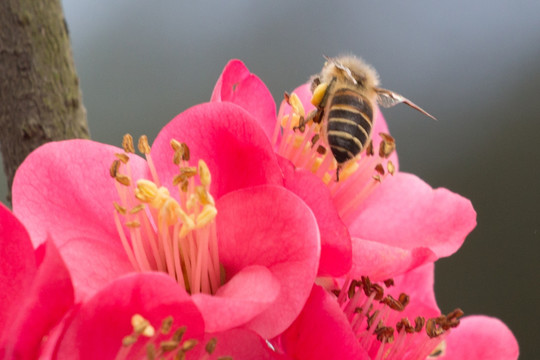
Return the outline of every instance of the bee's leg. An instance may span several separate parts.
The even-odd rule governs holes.
[[[341,164],[338,164],[337,168],[336,169],[336,182],[339,182],[339,174],[342,168]]]

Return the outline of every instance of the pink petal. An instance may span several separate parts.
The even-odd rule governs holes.
[[[134,271],[132,264],[129,261],[124,250],[113,244],[96,240],[91,238],[85,238],[79,237],[67,241],[60,249],[67,265],[70,270],[73,282],[76,292],[76,299],[81,300],[93,294],[113,280],[121,276]]]
[[[441,313],[436,301],[434,290],[434,264],[431,262],[426,264],[399,276],[394,277],[394,281],[395,285],[389,288],[387,292],[397,299],[401,293],[406,293],[410,298],[410,302],[402,313],[401,317],[408,317],[411,321],[418,316],[423,316],[425,319],[439,316]]]
[[[391,177],[386,178],[381,185],[361,205],[357,216],[350,225],[349,230],[352,236],[404,249],[410,250],[421,247],[428,248],[435,253],[438,258],[448,256],[458,250],[465,238],[476,225],[476,214],[469,200],[444,188],[433,189],[413,174],[399,173]]]
[[[212,102],[231,102],[241,107],[249,112],[258,122],[263,129],[269,139],[271,138],[274,128],[276,120],[276,106],[270,92],[262,80],[250,72],[241,60],[231,60],[225,67],[216,84],[211,99]]]
[[[28,234],[25,228],[19,221],[4,205],[0,203],[0,260],[0,301],[0,336],[4,329],[8,328],[8,316],[13,313],[13,306],[17,307],[20,299],[24,298],[33,280],[37,267],[33,248]]]
[[[356,238],[352,238],[352,245],[353,263],[350,275],[354,278],[359,278],[362,276],[368,276],[374,281],[381,281],[405,273],[410,270],[427,263],[435,261],[437,257],[430,249],[421,247],[412,249],[404,249],[382,243]]]
[[[202,337],[204,324],[202,317],[187,293],[170,277],[166,274],[154,272],[131,274],[118,279],[103,289],[82,305],[65,331],[58,347],[57,358],[62,359],[114,359],[122,347],[122,339],[133,332],[131,321],[133,315],[140,314],[153,325],[158,335],[163,320],[170,316],[174,317],[173,330],[181,326],[186,326],[187,330],[183,339]],[[131,354],[144,353],[145,340],[141,339],[131,347]],[[154,341],[159,344],[161,338],[159,334]]]
[[[275,186],[262,186],[237,191],[226,195],[217,201],[218,215],[216,219],[219,242],[220,260],[229,279],[244,268],[253,265],[266,266],[280,283],[280,294],[272,306],[245,325],[265,338],[271,338],[285,329],[299,313],[308,296],[316,274],[319,260],[320,248],[319,234],[315,218],[312,213],[302,200],[284,188]]]
[[[29,359],[37,358],[43,339],[47,337],[48,332],[55,326],[73,304],[74,298],[70,276],[52,240],[48,240],[38,250],[41,262],[32,283],[25,291],[24,296],[15,299],[17,304],[13,318],[5,334],[11,340],[12,352],[7,354],[6,358]]]
[[[335,298],[318,286],[314,286],[310,296],[302,312],[290,327],[281,336],[282,344],[288,356],[296,360],[337,359],[371,359],[361,346],[353,333],[349,323]]]
[[[485,316],[468,316],[463,319],[458,327],[452,330],[446,340],[446,349],[444,355],[437,358],[443,360],[474,360],[478,359],[487,360],[509,360],[518,359],[519,353],[519,346],[516,339],[510,330],[503,322],[498,319]]]
[[[286,359],[270,349],[264,339],[254,332],[247,329],[234,329],[223,332],[215,333],[205,335],[203,343],[205,344],[213,338],[217,339],[215,350],[210,357],[202,347],[197,347],[192,351],[188,352],[187,359],[200,359],[219,360],[219,358],[228,356],[236,360],[251,360],[255,359],[259,360],[274,359]]]
[[[13,205],[14,213],[23,220],[35,246],[41,244],[49,233],[59,248],[69,240],[84,235],[93,241],[107,242],[121,246],[113,219],[113,202],[118,200],[118,195],[108,169],[116,158],[113,154],[124,152],[119,148],[86,140],[68,140],[45,144],[30,154],[19,168],[14,178],[13,191]],[[146,162],[136,155],[130,157],[130,164],[134,178],[148,178]]]
[[[352,249],[350,236],[346,227],[339,216],[332,202],[330,192],[323,182],[309,171],[301,169],[294,169],[291,164],[287,161],[288,165],[282,163],[287,160],[280,159],[285,179],[284,183],[285,187],[293,192],[297,195],[308,205],[315,215],[319,229],[321,238],[321,257],[319,265],[318,276],[341,276],[349,272],[352,262]]]
[[[197,159],[203,159],[207,164],[212,174],[211,194],[217,198],[231,191],[246,187],[264,184],[282,184],[281,172],[269,141],[265,134],[252,116],[244,110],[239,107],[229,103],[216,103],[202,104],[191,108],[175,117],[158,135],[152,147],[152,155],[159,173],[165,186],[172,187],[171,183],[173,178],[178,172],[178,167],[173,164],[172,159],[174,153],[170,146],[170,141],[174,139],[187,144],[190,149],[192,164],[196,164]]]
[[[271,306],[277,298],[280,291],[280,282],[274,276],[269,269],[263,266],[252,265],[242,269],[231,278],[227,283],[222,286],[214,296],[205,294],[195,294],[191,297],[205,318],[205,325],[207,330],[212,332],[225,330],[239,326],[248,322]]]

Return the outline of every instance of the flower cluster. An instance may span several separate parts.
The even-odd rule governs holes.
[[[126,135],[120,148],[83,139],[49,143],[35,150],[18,169],[13,186],[13,213],[0,206],[0,322],[0,357],[24,359],[339,359],[517,359],[519,346],[509,329],[499,320],[483,316],[463,317],[460,309],[441,315],[433,293],[434,262],[457,251],[477,221],[470,201],[445,189],[434,189],[415,176],[400,171],[393,139],[378,108],[375,115],[372,142],[368,149],[341,171],[339,182],[333,175],[337,166],[315,124],[298,129],[299,120],[313,109],[308,85],[301,86],[283,101],[278,112],[268,88],[239,61],[233,60],[226,66],[213,91],[210,102],[195,106],[178,115],[162,129],[151,146],[143,135],[135,147],[133,137]]]

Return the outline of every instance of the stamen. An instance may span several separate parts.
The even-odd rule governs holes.
[[[414,327],[408,318],[404,318],[400,315],[410,301],[410,296],[402,292],[397,299],[388,294],[384,294],[385,290],[383,286],[372,282],[366,277],[362,277],[361,280],[346,279],[341,288],[337,293],[337,300],[350,323],[351,327],[362,347],[368,350],[369,354],[375,354],[374,359],[397,360],[417,360],[440,356],[440,349],[444,349],[444,340],[451,328],[459,326],[459,319],[464,313],[458,308],[447,315],[442,315],[426,320],[422,317],[416,317]],[[383,281],[385,287],[393,286],[393,279]]]
[[[139,271],[149,271],[154,270],[166,272],[190,293],[216,293],[221,283],[221,279],[215,222],[217,211],[214,199],[209,192],[211,181],[211,174],[207,164],[200,159],[196,167],[189,165],[189,148],[176,140],[171,140],[171,147],[175,154],[173,161],[178,162],[178,174],[171,179],[172,184],[179,187],[179,199],[172,196],[168,188],[159,185],[159,179],[154,175],[154,181],[146,179],[139,179],[132,185],[129,163],[123,161],[119,156],[112,162],[110,173],[115,178],[120,201],[114,203],[115,210],[114,214],[116,227],[127,256],[134,268]],[[149,166],[151,161],[150,150],[146,137],[142,136],[139,141],[139,150],[146,155]],[[124,138],[124,148],[131,151],[132,138],[127,134]]]

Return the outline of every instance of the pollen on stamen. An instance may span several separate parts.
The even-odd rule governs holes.
[[[414,319],[414,327],[408,318],[402,316],[403,311],[411,301],[408,294],[402,293],[396,298],[386,293],[383,286],[372,282],[366,277],[362,277],[361,280],[347,279],[341,289],[331,292],[336,295],[337,301],[348,320],[352,329],[361,345],[377,360],[417,360],[440,356],[440,350],[445,347],[444,341],[450,330],[459,325],[459,319],[463,314],[462,310],[458,309],[448,314],[429,319],[418,316]],[[388,288],[393,285],[392,279],[384,281],[384,286]]]
[[[161,185],[161,179],[151,170],[153,180],[145,179],[131,180],[130,162],[125,162],[117,157],[111,165],[110,173],[116,180],[119,200],[114,203],[116,227],[127,256],[135,269],[141,271],[161,271],[167,273],[190,293],[214,294],[222,283],[217,245],[215,221],[217,211],[214,200],[209,191],[212,180],[210,170],[201,158],[194,167],[189,161],[189,149],[186,145],[174,139],[171,143],[173,162],[178,168],[178,173],[168,180],[168,187]],[[150,169],[151,151],[145,136],[139,140],[139,150],[146,156]],[[126,151],[132,151],[132,138],[126,134],[123,143]]]
[[[389,134],[383,133],[372,134],[373,139],[369,140],[363,151],[353,159],[341,164],[338,179],[336,170],[338,165],[329,147],[325,132],[325,124],[314,111],[307,115],[297,95],[293,93],[285,97],[285,101],[291,107],[286,110],[284,106],[279,114],[272,140],[276,147],[278,154],[290,160],[296,167],[309,170],[322,180],[330,190],[333,201],[341,217],[346,222],[354,217],[359,206],[384,180],[389,175],[395,175],[396,167],[389,160],[395,149],[395,140]],[[312,97],[312,101],[317,104],[321,93],[317,91]],[[374,143],[379,148],[374,150]]]

